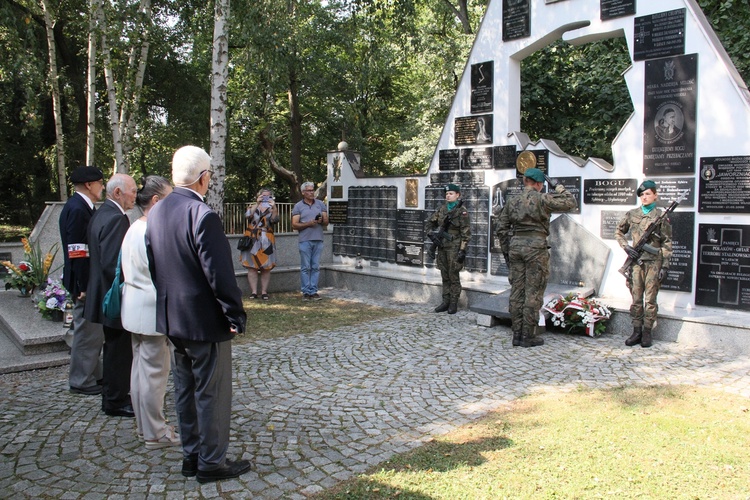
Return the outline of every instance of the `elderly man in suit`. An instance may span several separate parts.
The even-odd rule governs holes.
[[[69,373],[69,386],[71,392],[86,395],[101,395],[102,365],[100,355],[104,339],[101,325],[88,322],[83,316],[86,293],[89,277],[88,225],[95,210],[94,204],[101,200],[104,186],[102,171],[94,166],[82,166],[76,168],[69,177],[75,188],[75,193],[66,201],[59,218],[59,229],[61,237],[64,260],[63,275],[63,284],[71,296],[74,304],[71,328],[66,334],[66,340],[71,346],[71,355]],[[71,335],[73,340],[67,340]]]
[[[108,416],[135,417],[129,394],[132,357],[131,337],[122,327],[120,319],[113,320],[105,317],[102,311],[102,300],[114,280],[117,262],[122,242],[129,227],[129,221],[125,212],[134,206],[137,190],[134,179],[127,174],[116,174],[111,177],[106,186],[107,198],[91,219],[88,234],[90,257],[90,278],[87,289],[87,298],[84,315],[88,321],[103,325],[104,336],[102,409]]]
[[[166,333],[174,346],[173,374],[178,418],[183,449],[182,474],[187,477],[197,476],[197,480],[202,483],[237,477],[249,471],[252,465],[246,460],[231,461],[226,458],[228,447],[232,396],[231,339],[244,331],[246,317],[234,271],[230,247],[219,216],[204,203],[203,198],[208,191],[212,174],[209,154],[196,146],[185,146],[174,153],[172,165],[173,192],[150,210],[146,236],[146,242],[152,276],[157,290],[157,331]]]

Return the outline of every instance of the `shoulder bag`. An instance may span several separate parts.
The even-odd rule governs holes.
[[[105,295],[102,302],[102,311],[105,317],[112,320],[115,320],[121,318],[121,303],[122,289],[124,285],[121,281],[121,252],[119,253],[117,263],[115,277],[111,286]]]

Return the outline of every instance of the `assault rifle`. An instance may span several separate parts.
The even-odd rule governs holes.
[[[442,248],[445,241],[452,241],[454,237],[447,232],[448,228],[452,219],[449,214],[446,216],[442,224],[437,231],[431,232],[426,235],[432,243],[428,251],[428,255],[433,261],[436,257],[437,248]],[[462,206],[464,200],[459,200],[454,210]]]
[[[634,258],[629,255],[623,265],[618,271],[629,280],[631,279],[633,265],[638,264],[643,265],[641,258],[644,252],[655,255],[659,253],[659,249],[648,244],[648,242],[656,231],[658,230],[662,221],[666,219],[669,214],[675,210],[675,209],[684,198],[684,194],[672,202],[660,216],[649,225],[638,242],[634,245],[633,249],[637,252],[639,258]]]

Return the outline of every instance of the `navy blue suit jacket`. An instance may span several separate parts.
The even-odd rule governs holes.
[[[147,223],[146,242],[151,272],[157,291],[157,331],[179,339],[206,342],[220,342],[231,340],[230,326],[234,326],[240,334],[244,331],[246,318],[241,295],[235,276],[231,251],[220,217],[201,200],[198,195],[188,189],[177,187],[171,194],[158,203],[150,210]]]
[[[64,258],[63,277],[63,285],[75,300],[82,292],[86,292],[89,275],[89,257],[69,258],[68,245],[75,244],[88,245],[88,226],[94,211],[83,198],[81,194],[75,194],[66,201],[59,218],[59,227],[62,243],[62,250]]]

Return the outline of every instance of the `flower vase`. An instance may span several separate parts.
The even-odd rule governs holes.
[[[32,288],[20,287],[19,290],[20,294],[19,297],[27,298],[31,296],[33,293],[33,286]]]
[[[51,321],[58,322],[63,322],[64,316],[64,312],[58,309],[54,309],[50,311]]]

